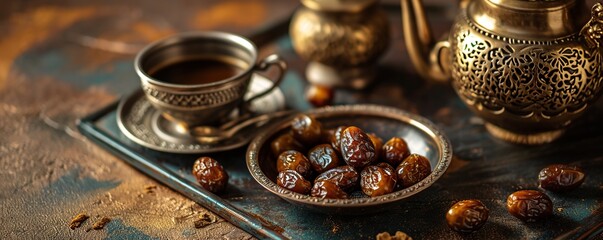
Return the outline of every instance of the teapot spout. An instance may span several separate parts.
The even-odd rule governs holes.
[[[423,78],[440,81],[444,81],[449,78],[446,63],[441,58],[447,54],[443,54],[448,51],[449,46],[448,42],[440,42],[435,44],[425,13],[421,0],[401,0],[402,22],[405,44],[411,60],[418,74]]]

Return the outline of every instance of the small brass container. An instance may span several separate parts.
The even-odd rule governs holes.
[[[290,34],[295,51],[304,59],[309,62],[306,71],[306,76],[311,83],[321,85],[335,87],[348,87],[359,89],[366,87],[373,80],[375,73],[374,66],[377,60],[387,48],[389,43],[389,24],[386,14],[377,6],[378,0],[301,0],[303,6],[294,14],[290,27]]]

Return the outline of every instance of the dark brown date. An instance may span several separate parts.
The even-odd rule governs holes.
[[[378,167],[390,169],[390,171],[395,173],[395,168],[394,168],[389,164],[384,162],[380,162],[380,163],[375,164],[375,166],[379,166]]]
[[[353,167],[346,165],[347,166],[342,166],[334,168],[323,173],[318,176],[315,180],[315,182],[325,181],[329,181],[333,182],[341,188],[345,190],[349,190],[358,185],[359,175]]]
[[[291,133],[287,133],[282,135],[281,135],[271,142],[271,150],[273,154],[273,156],[277,157],[283,152],[290,150],[294,150],[302,152],[304,151],[304,146],[293,137]]]
[[[307,146],[312,146],[318,143],[322,140],[322,129],[321,124],[317,120],[310,116],[306,115],[299,115],[293,119],[291,123],[291,127],[294,138],[301,142],[303,144]]]
[[[370,139],[374,146],[376,155],[377,157],[381,156],[381,151],[383,146],[383,142],[382,138],[378,137],[376,134],[372,133],[368,133],[367,135],[368,135]]]
[[[343,199],[348,198],[348,196],[346,192],[342,190],[339,186],[333,182],[329,181],[317,181],[319,182],[315,182],[314,186],[312,188],[311,192],[311,196],[320,198],[339,199]]]
[[[385,163],[380,163],[381,166],[377,165],[368,166],[363,169],[361,173],[361,179],[360,181],[361,189],[367,196],[374,197],[384,195],[393,192],[395,188],[396,184],[396,177],[393,168]]]
[[[473,232],[481,228],[486,222],[488,218],[489,214],[489,210],[481,201],[477,200],[463,200],[454,204],[448,211],[446,215],[446,220],[449,227],[453,230],[458,232],[467,233]]]
[[[323,144],[330,144],[331,143],[333,138],[334,138],[335,130],[333,129],[323,129],[320,143]]]
[[[398,184],[402,188],[406,188],[411,186],[417,183],[427,177],[431,172],[431,168],[430,163],[428,159],[420,155],[416,154],[412,154],[406,158],[396,169]]]
[[[398,166],[403,161],[410,155],[410,151],[408,145],[404,139],[396,137],[393,137],[384,144],[381,149],[381,156],[383,160],[387,162],[393,166]]]
[[[346,128],[342,133],[340,146],[342,155],[344,159],[347,164],[358,169],[360,169],[368,165],[377,160],[376,152],[373,144],[367,134],[363,132],[359,127],[351,126]]]
[[[313,168],[317,173],[321,173],[339,166],[340,161],[338,156],[334,149],[332,148],[330,144],[323,144],[313,147],[308,153],[308,158]]]
[[[228,174],[223,168],[215,159],[208,157],[200,157],[195,161],[193,166],[192,173],[195,177],[198,183],[205,189],[211,192],[216,193],[224,190],[228,181]]]
[[[525,222],[534,222],[543,219],[552,215],[553,204],[549,197],[545,194],[539,191],[533,190],[520,190],[509,195],[507,199],[507,209],[509,213],[521,220]]]
[[[279,173],[277,177],[277,185],[297,193],[304,194],[309,194],[312,187],[312,184],[297,172],[293,170],[286,170]]]
[[[294,150],[290,150],[284,152],[280,154],[277,160],[277,171],[280,172],[287,170],[293,170],[297,172],[307,179],[312,175],[311,168],[311,164],[309,160],[300,152]]]
[[[572,166],[560,164],[555,164],[546,167],[540,171],[538,178],[539,182],[539,186],[545,189],[553,191],[566,191],[574,189],[578,187],[583,183],[585,179],[585,175],[584,171],[580,168],[576,166]]]
[[[331,144],[334,149],[339,152],[341,152],[341,138],[343,131],[348,127],[346,126],[338,126],[334,131],[333,135],[331,139]]]
[[[316,85],[312,85],[308,87],[308,88],[305,96],[309,103],[310,103],[315,107],[322,107],[331,104],[333,100],[334,96],[334,90],[331,88],[326,86]]]

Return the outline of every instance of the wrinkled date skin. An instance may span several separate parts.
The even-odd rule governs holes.
[[[396,137],[393,137],[384,144],[381,149],[381,155],[382,159],[387,162],[393,166],[397,166],[401,163],[410,155],[410,151],[408,145],[404,139]]]
[[[381,156],[381,151],[383,146],[383,142],[382,138],[378,137],[377,135],[373,133],[368,133],[370,134],[367,134],[372,142],[376,152],[375,152],[377,157]]]
[[[310,162],[313,168],[317,173],[321,173],[339,166],[340,162],[339,158],[337,155],[336,151],[332,148],[330,144],[322,144],[316,146],[309,151],[308,156]]]
[[[341,152],[341,138],[343,131],[348,127],[346,126],[338,126],[334,131],[333,135],[331,139],[331,144],[334,149],[339,152]]]
[[[297,172],[306,178],[310,177],[312,173],[310,161],[300,152],[294,150],[290,150],[284,152],[280,154],[277,160],[277,171],[280,172],[287,170],[293,170]]]
[[[320,198],[339,199],[344,199],[348,198],[348,196],[346,192],[342,190],[339,186],[333,182],[329,181],[319,181],[314,184],[314,185],[311,190],[311,196]]]
[[[228,175],[221,165],[214,159],[209,157],[201,157],[194,162],[192,173],[195,177],[198,183],[205,189],[211,192],[216,193],[220,192],[224,190],[228,181]]]
[[[377,160],[376,152],[373,144],[367,134],[363,132],[359,127],[351,126],[347,128],[342,132],[340,147],[342,155],[344,159],[347,164],[358,169],[360,169],[368,165]]]
[[[297,193],[304,194],[309,194],[312,187],[312,183],[305,179],[297,172],[293,170],[286,170],[279,173],[277,177],[277,185]]]
[[[382,168],[387,168],[389,172],[390,171],[394,173],[395,173],[395,168],[393,168],[390,164],[382,162],[376,164],[374,165]]]
[[[304,152],[304,147],[301,143],[294,139],[294,138],[291,133],[287,133],[279,136],[271,142],[271,150],[274,156],[277,157],[283,152],[290,150],[295,150],[300,152]]]
[[[342,166],[334,168],[323,173],[318,176],[315,180],[315,182],[326,181],[330,181],[334,183],[342,189],[347,190],[351,189],[358,185],[359,175],[357,171],[353,167],[346,165],[347,166]]]
[[[416,154],[411,154],[396,168],[396,172],[398,180],[398,185],[403,188],[409,187],[417,183],[427,177],[431,172],[431,168],[430,163],[428,159],[420,155]]]
[[[292,120],[291,124],[291,128],[294,138],[298,140],[303,144],[307,146],[312,146],[318,143],[322,140],[322,129],[321,124],[317,120],[310,116],[304,115],[299,115]]]
[[[572,166],[560,164],[554,164],[556,165],[551,165],[541,170],[538,177],[539,181],[539,186],[545,189],[552,191],[567,191],[572,190],[579,187],[584,181],[586,176],[583,170],[576,166]]]
[[[507,209],[509,213],[521,220],[525,222],[535,222],[542,219],[546,218],[552,215],[553,204],[549,197],[545,194],[539,191],[533,190],[520,190],[509,195],[507,199]]]
[[[396,177],[392,167],[383,162],[378,165],[368,166],[364,168],[361,174],[361,179],[360,181],[361,189],[367,196],[374,197],[384,195],[393,192],[395,188],[396,184]]]
[[[489,214],[489,210],[481,201],[477,200],[463,200],[454,204],[449,210],[446,215],[446,220],[448,225],[452,230],[463,233],[468,233],[473,232],[481,228],[486,222],[488,218]]]

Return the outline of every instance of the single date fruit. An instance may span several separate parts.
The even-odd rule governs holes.
[[[560,164],[554,164],[547,167],[541,170],[538,176],[539,186],[545,189],[553,191],[566,191],[574,189],[578,187],[583,183],[585,179],[585,175],[584,171],[580,168],[576,166],[572,166]]]
[[[361,189],[367,196],[374,197],[384,195],[393,192],[395,188],[396,184],[396,177],[392,167],[384,163],[380,163],[381,166],[377,165],[368,166],[363,169],[361,173],[361,182],[360,180]]]
[[[545,194],[539,191],[533,190],[521,190],[515,192],[508,196],[506,206],[509,213],[521,220],[525,222],[534,222],[543,219],[552,215],[553,204],[549,197]]]
[[[310,161],[300,152],[294,150],[290,150],[284,152],[280,154],[277,160],[277,171],[280,172],[287,170],[293,170],[297,172],[306,178],[310,177],[312,173]]]
[[[341,152],[341,138],[343,131],[348,127],[346,126],[340,126],[335,129],[331,139],[331,144],[334,149],[339,152]]]
[[[408,145],[404,139],[396,137],[393,137],[384,144],[381,149],[381,155],[382,159],[392,165],[397,166],[401,163],[410,155],[410,151]]]
[[[378,157],[381,156],[381,151],[383,146],[383,142],[382,138],[378,137],[376,134],[372,133],[368,133],[367,135],[368,135],[371,140],[371,141],[373,144],[376,152],[376,156]]]
[[[306,92],[306,98],[310,104],[311,103],[314,107],[322,107],[331,104],[333,100],[334,96],[334,90],[331,88],[326,86],[318,85],[312,85],[310,86],[309,86]]]
[[[283,152],[290,150],[295,150],[301,152],[305,151],[304,150],[304,146],[293,137],[291,133],[288,133],[281,135],[271,142],[271,150],[273,154],[273,156],[277,157]]]
[[[205,189],[211,192],[216,193],[224,190],[228,181],[228,175],[221,165],[214,159],[209,157],[200,157],[195,161],[193,166],[192,173],[195,177],[198,183]]]
[[[430,163],[428,159],[420,155],[416,154],[412,154],[406,158],[396,169],[398,184],[400,187],[405,188],[409,187],[417,183],[427,177],[431,172],[431,168]]]
[[[330,181],[319,181],[314,184],[314,185],[311,190],[311,196],[320,198],[339,199],[343,199],[348,198],[347,193],[344,191],[336,184]]]
[[[390,164],[383,162],[381,162],[374,165],[382,168],[387,168],[389,172],[390,171],[395,173],[395,168],[393,168]]]
[[[311,146],[321,141],[322,137],[322,129],[321,124],[317,120],[310,116],[306,115],[299,115],[293,119],[291,123],[291,127],[294,138],[298,140],[303,144],[307,146]]]
[[[358,185],[359,175],[354,168],[348,165],[337,167],[320,174],[315,180],[315,182],[326,181],[330,181],[334,183],[344,190],[349,190]]]
[[[373,144],[367,134],[363,132],[359,127],[351,126],[347,128],[342,132],[340,147],[342,155],[346,163],[351,166],[360,169],[368,165],[377,160],[376,152]]]
[[[279,173],[277,177],[277,185],[292,191],[302,194],[306,194],[310,193],[312,186],[311,182],[302,177],[299,173],[293,170],[286,170]]]
[[[481,228],[486,222],[488,218],[489,214],[489,210],[481,201],[477,200],[463,200],[456,203],[450,208],[446,214],[446,220],[448,225],[452,230],[463,233],[468,233],[473,232]]]
[[[322,144],[314,147],[308,153],[308,158],[313,168],[317,173],[321,173],[339,166],[340,161],[336,151],[332,148],[330,144]]]

